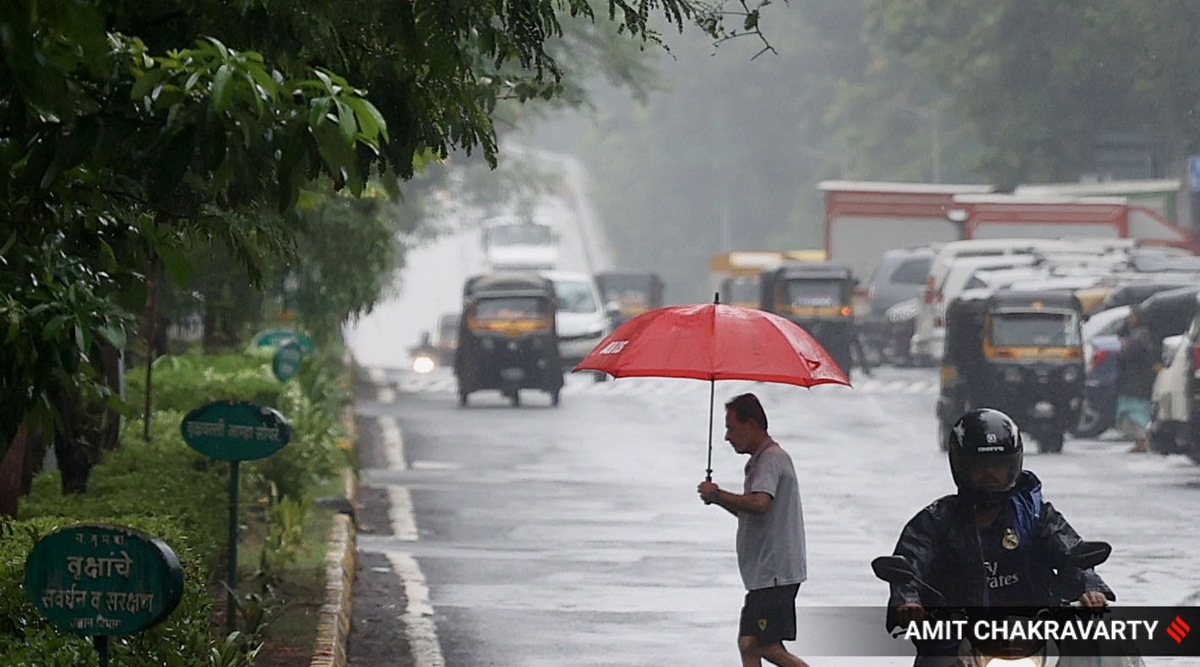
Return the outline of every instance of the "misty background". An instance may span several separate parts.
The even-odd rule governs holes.
[[[737,248],[822,248],[824,211],[817,183],[829,179],[997,184],[1002,190],[1019,184],[1178,176],[1184,156],[1196,148],[1197,123],[1185,100],[1199,100],[1190,67],[1180,60],[1200,49],[1188,37],[1200,23],[1200,8],[1175,0],[1143,8],[1131,0],[1110,0],[1087,10],[1053,2],[804,0],[767,7],[761,24],[769,46],[749,35],[715,45],[697,32],[660,28],[669,52],[652,46],[623,56],[625,64],[590,70],[605,50],[590,51],[589,65],[569,61],[579,37],[568,25],[562,48],[568,77],[583,72],[575,106],[525,113],[500,130],[502,145],[517,143],[576,155],[588,169],[589,193],[605,225],[618,268],[656,270],[665,279],[668,303],[708,300],[707,259],[714,253]]]

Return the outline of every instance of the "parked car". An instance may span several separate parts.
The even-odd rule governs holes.
[[[1141,305],[1139,312],[1156,301],[1161,302],[1161,321],[1147,319],[1155,336],[1164,333],[1163,338],[1183,333],[1173,350],[1169,348],[1163,354],[1165,365],[1156,378],[1152,394],[1152,421],[1148,433],[1150,448],[1162,453],[1185,453],[1200,462],[1200,450],[1197,446],[1198,429],[1194,419],[1197,386],[1196,369],[1197,319],[1200,315],[1200,285],[1156,294]],[[1186,318],[1184,326],[1179,328],[1180,318]]]
[[[1152,421],[1149,431],[1150,444],[1157,451],[1165,453],[1183,452],[1195,462],[1200,463],[1200,370],[1200,306],[1170,356],[1169,362],[1159,373],[1156,379],[1153,397],[1154,408]]]
[[[977,272],[1030,267],[1038,260],[1032,253],[1018,254],[957,256],[945,263],[944,272],[933,288],[927,287],[918,306],[913,337],[910,345],[912,358],[923,365],[935,362],[942,358],[945,342],[945,314],[948,306],[963,290],[991,286],[996,286],[976,275]],[[1013,281],[1019,276],[1033,276],[1033,270],[1011,275]]]
[[[1098,437],[1114,425],[1117,399],[1117,354],[1121,347],[1120,332],[1132,307],[1125,305],[1100,311],[1094,314],[1083,323],[1082,330],[1086,379],[1083,398],[1078,421],[1071,430],[1073,436],[1085,438]]]
[[[892,365],[907,365],[910,359],[907,340],[903,341],[905,348],[902,352],[895,346],[893,321],[888,315],[889,309],[901,302],[914,301],[911,305],[915,307],[915,300],[922,292],[934,255],[934,249],[928,246],[915,246],[886,251],[881,257],[866,285],[863,307],[856,310],[859,331],[866,353]]]

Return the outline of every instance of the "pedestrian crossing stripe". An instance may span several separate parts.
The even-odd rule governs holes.
[[[694,393],[709,393],[708,383],[702,381],[655,378],[626,378],[598,383],[589,378],[568,376],[561,392],[564,396],[575,395],[658,395],[683,392]],[[884,380],[866,378],[855,382],[852,388],[833,385],[821,385],[807,390],[812,392],[835,393],[927,395],[937,394],[939,388],[936,382],[925,380]],[[387,380],[399,394],[457,394],[457,383],[454,377],[449,375],[431,376],[419,376],[407,373],[398,378],[392,376]],[[720,381],[727,393],[734,390],[735,381]],[[744,382],[751,390],[762,383]]]

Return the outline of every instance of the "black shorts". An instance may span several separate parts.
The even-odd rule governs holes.
[[[796,619],[795,600],[800,584],[793,584],[749,591],[746,595],[741,615],[739,636],[754,636],[761,647],[787,640],[791,641],[796,639]]]

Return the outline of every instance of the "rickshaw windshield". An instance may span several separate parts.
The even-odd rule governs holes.
[[[475,308],[475,318],[481,321],[496,321],[541,318],[548,314],[547,301],[536,297],[496,297],[477,300]]]
[[[724,298],[727,303],[758,303],[759,297],[759,278],[756,276],[742,276],[726,279],[724,286]]]
[[[834,280],[787,280],[785,290],[786,305],[797,307],[836,306],[843,304],[843,282]]]
[[[617,301],[623,309],[645,309],[650,303],[653,290],[652,280],[649,276],[617,275],[605,276],[601,284],[602,295],[605,301]]]
[[[992,344],[996,346],[1028,346],[1073,347],[1081,345],[1080,320],[1077,313],[1069,311],[1040,311],[1001,311],[992,313],[990,333]]]

